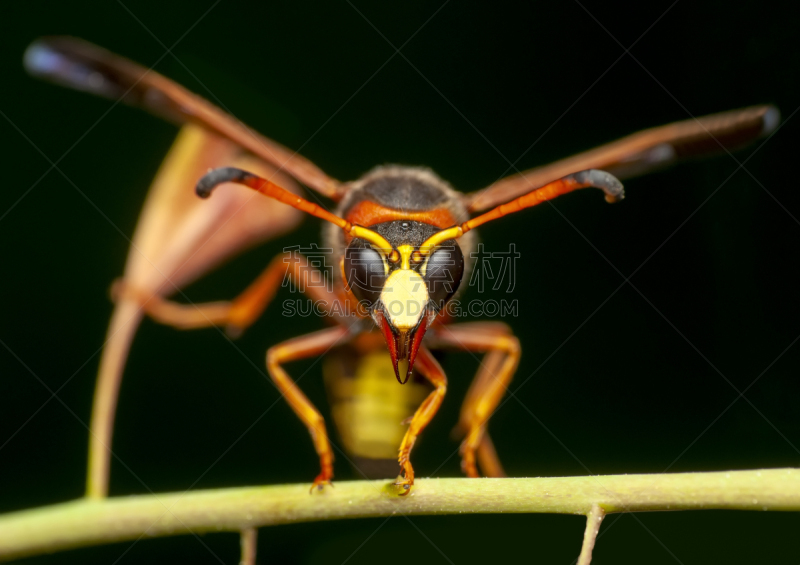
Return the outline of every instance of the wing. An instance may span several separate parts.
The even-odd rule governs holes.
[[[37,40],[29,46],[24,57],[25,66],[30,74],[66,86],[141,107],[159,116],[178,123],[194,123],[230,140],[267,162],[286,172],[300,182],[335,201],[340,198],[340,183],[327,175],[307,159],[279,144],[253,131],[227,113],[171,80],[151,70],[85,41],[69,37],[52,37]]]
[[[293,179],[273,166],[241,150],[237,144],[192,123],[182,128],[151,185],[133,237],[122,280],[126,286],[135,289],[140,295],[166,297],[202,276],[242,250],[278,236],[296,227],[302,219],[302,212],[274,200],[259,197],[250,189],[232,184],[209,200],[202,200],[195,195],[195,183],[210,167],[239,166],[274,180],[291,191],[299,192],[300,188]],[[100,362],[91,426],[88,495],[101,498],[107,494],[114,413],[119,389],[131,344],[144,314],[141,303],[133,297],[122,295],[116,300]]]
[[[621,179],[630,178],[668,166],[686,158],[706,156],[742,147],[771,132],[777,127],[780,117],[778,109],[773,106],[764,105],[744,108],[664,125],[639,132],[599,147],[556,162],[504,178],[481,190],[467,194],[465,200],[471,212],[482,211],[515,198],[543,185],[572,173],[588,169],[602,169]]]

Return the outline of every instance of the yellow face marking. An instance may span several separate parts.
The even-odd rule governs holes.
[[[434,248],[446,240],[451,239],[457,239],[465,233],[461,226],[456,226],[436,233],[423,242],[419,250],[422,255],[426,257],[430,255]]]
[[[396,249],[399,251],[402,261],[401,265],[401,269],[410,269],[410,258],[414,251],[413,247],[409,245],[401,245]]]
[[[427,268],[432,252],[431,254],[424,256],[424,261],[421,266],[420,265],[419,271],[422,277],[425,277],[427,273]]]
[[[349,234],[355,237],[366,239],[368,241],[379,251],[384,255],[388,255],[392,250],[392,246],[386,239],[376,232],[358,225],[353,225],[348,230]]]
[[[423,278],[416,272],[407,268],[401,268],[391,273],[385,283],[381,296],[386,316],[389,322],[398,330],[408,330],[416,327],[427,305],[429,298],[427,287]],[[410,253],[404,254],[402,248],[411,246],[401,246],[400,251],[403,256],[403,264],[407,264]]]

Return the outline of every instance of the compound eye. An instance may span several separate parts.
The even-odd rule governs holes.
[[[366,302],[370,308],[379,298],[387,277],[384,261],[380,253],[370,247],[361,247],[355,241],[345,250],[344,266],[346,283],[359,301]]]
[[[451,298],[458,288],[462,279],[464,268],[464,262],[463,255],[458,244],[451,240],[452,243],[445,242],[432,253],[427,262],[424,276],[428,289],[430,299],[438,310],[442,309],[447,301]]]

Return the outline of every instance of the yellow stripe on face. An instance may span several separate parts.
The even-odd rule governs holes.
[[[408,330],[416,327],[427,305],[429,298],[427,287],[423,278],[415,271],[401,268],[392,272],[386,281],[381,296],[384,307],[385,315],[392,326],[399,330]]]
[[[397,247],[397,249],[401,256],[401,269],[410,269],[410,259],[412,254],[414,250],[414,247],[407,245],[401,245]]]
[[[358,225],[352,225],[349,230],[349,234],[355,237],[365,239],[371,243],[373,247],[380,251],[382,254],[387,255],[391,252],[392,246],[386,239],[376,232]]]

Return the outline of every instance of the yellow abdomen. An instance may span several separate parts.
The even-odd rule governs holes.
[[[370,478],[388,478],[396,476],[399,470],[397,459],[399,447],[407,428],[403,421],[412,416],[431,389],[425,382],[412,379],[403,386],[396,381],[389,353],[381,343],[381,348],[361,353],[355,348],[350,346],[339,348],[325,357],[323,364],[323,375],[330,403],[333,420],[344,449],[352,459],[356,471]]]

